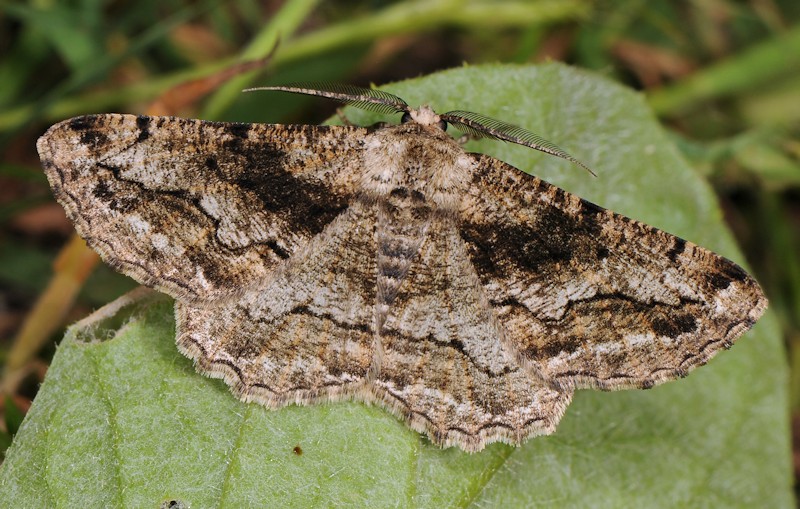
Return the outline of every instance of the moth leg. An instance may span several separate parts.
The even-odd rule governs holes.
[[[470,133],[463,133],[463,134],[454,140],[462,146],[469,142],[472,141],[479,139],[478,137]]]
[[[336,113],[337,117],[341,120],[343,125],[349,126],[353,126],[354,125],[345,114],[343,108],[344,107],[340,107],[336,109]]]

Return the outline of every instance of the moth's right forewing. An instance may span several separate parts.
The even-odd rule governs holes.
[[[683,239],[602,208],[488,156],[474,155],[476,166],[472,184],[462,207],[462,234],[489,300],[505,329],[509,348],[517,352],[518,360],[534,374],[563,388],[593,387],[607,389],[646,387],[682,376],[728,347],[757,321],[768,303],[756,281],[733,262]]]
[[[228,295],[267,277],[276,265],[286,259],[343,211],[351,200],[362,171],[362,146],[366,130],[358,127],[218,123],[174,118],[109,114],[73,118],[53,126],[39,139],[37,147],[52,190],[74,223],[77,231],[109,264],[138,281],[180,299],[201,300]]]

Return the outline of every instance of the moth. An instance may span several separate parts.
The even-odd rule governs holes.
[[[199,373],[225,380],[237,397],[272,407],[349,399],[380,405],[441,446],[456,446],[474,453],[495,440],[519,445],[531,436],[553,433],[576,388],[645,388],[686,375],[751,328],[768,304],[756,281],[736,264],[692,243],[593,204],[489,156],[467,152],[445,131],[448,123],[469,134],[521,144],[581,164],[558,147],[521,128],[474,113],[455,111],[439,115],[426,105],[414,110],[398,97],[382,91],[339,85],[269,87],[269,89],[326,97],[384,113],[403,113],[400,125],[344,126],[246,124],[112,114],[81,116],[54,125],[38,140],[38,150],[51,187],[81,236],[115,269],[175,298],[178,349],[193,360]]]

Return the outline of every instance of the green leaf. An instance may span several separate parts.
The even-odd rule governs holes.
[[[646,391],[579,391],[555,435],[533,439],[520,449],[496,443],[477,455],[438,449],[383,410],[352,402],[270,410],[235,400],[221,381],[201,377],[175,348],[172,306],[164,297],[116,302],[68,330],[41,390],[16,437],[0,476],[0,506],[31,507],[155,507],[164,501],[177,500],[191,507],[466,507],[642,507],[792,507],[785,359],[775,319],[770,313],[732,349],[686,378]],[[485,66],[460,68],[386,87],[412,104],[427,102],[440,111],[458,108],[472,110],[528,128],[566,149],[599,173],[596,179],[565,161],[512,145],[483,140],[468,147],[492,154],[599,204],[665,229],[741,261],[709,187],[683,161],[639,96],[599,76],[555,64],[538,66]],[[351,121],[372,122],[378,117],[354,110],[346,110]]]

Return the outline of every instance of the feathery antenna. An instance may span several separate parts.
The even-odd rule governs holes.
[[[440,119],[452,125],[460,131],[478,138],[496,139],[521,145],[567,160],[581,167],[596,177],[595,173],[587,166],[553,143],[523,128],[473,112],[455,110],[439,115]],[[399,97],[384,91],[345,84],[326,82],[289,83],[289,85],[260,87],[245,89],[244,92],[259,91],[281,91],[329,98],[366,110],[383,114],[410,113],[411,109],[407,103]]]
[[[439,115],[441,119],[453,125],[456,129],[479,138],[487,138],[505,141],[525,146],[569,161],[583,168],[593,176],[597,176],[590,168],[553,143],[523,128],[473,112],[456,110]]]
[[[313,82],[311,83],[296,83],[283,86],[270,86],[245,89],[244,92],[257,91],[282,91],[329,98],[366,110],[384,114],[403,113],[410,111],[408,104],[402,99],[394,95],[384,91],[343,84],[323,82]]]

